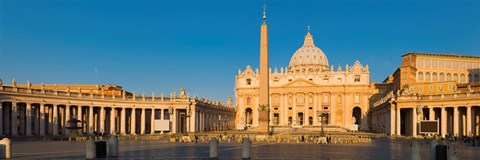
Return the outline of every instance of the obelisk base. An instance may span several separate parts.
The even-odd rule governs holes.
[[[262,134],[268,134],[269,132],[269,114],[268,110],[260,110],[259,113],[259,132]]]

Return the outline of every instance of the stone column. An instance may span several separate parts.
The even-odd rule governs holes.
[[[150,126],[151,124],[150,131],[151,129],[150,134],[154,134],[155,132],[155,127],[154,129],[155,125],[155,109],[156,108],[152,107],[151,114],[151,121]]]
[[[395,105],[390,103],[390,112],[389,117],[390,115],[389,119],[390,125],[390,135],[396,135],[396,129],[395,131],[396,125],[396,114]]]
[[[401,135],[401,119],[400,108],[398,108],[398,105],[395,110],[396,114],[396,118],[395,116],[396,122],[395,120],[396,124],[396,135]]]
[[[467,136],[472,136],[472,114],[471,110],[472,106],[466,106],[467,108],[466,117],[467,115],[466,120]]]
[[[3,122],[4,124],[3,115],[3,109],[4,111],[3,105],[2,103],[4,102],[0,101],[0,135],[1,137],[4,133],[3,132]],[[1,84],[0,87],[2,87]]]
[[[18,122],[17,115],[18,117],[17,109],[18,111],[17,104],[14,100],[12,103],[11,125],[11,135],[13,136],[17,136],[18,134]]]
[[[69,125],[68,122],[71,118],[70,106],[69,105],[65,105],[65,119],[64,121],[65,127]],[[69,136],[70,135],[70,131],[69,129],[65,129],[65,135]]]
[[[58,135],[58,124],[59,126],[58,117],[58,105],[54,104],[53,105],[53,114],[52,118],[53,118],[52,122],[53,128],[53,134],[51,135]]]
[[[298,114],[296,110],[297,106],[296,105],[297,96],[295,93],[292,97],[293,104],[292,108],[293,107],[292,123],[292,125],[296,126],[299,125],[299,121],[297,116]]]
[[[460,109],[456,106],[454,106],[453,109],[453,134],[454,136],[458,136],[459,126],[459,114],[458,109]]]
[[[169,111],[171,123],[172,124],[172,128],[171,132],[173,133],[177,133],[176,126],[177,126],[176,123],[177,123],[176,119],[177,115],[176,117],[176,113],[175,108],[171,114]]]
[[[31,124],[32,120],[31,107],[31,103],[26,103],[26,136],[32,136],[32,126]]]
[[[314,126],[318,126],[319,121],[317,111],[319,111],[318,102],[318,94],[314,93],[313,98],[313,102],[314,106],[313,107],[313,115],[314,113],[313,120],[313,124]]]
[[[39,111],[40,115],[39,119],[40,121],[39,125],[40,125],[39,129],[40,133],[39,132],[40,136],[44,136],[45,134],[45,112],[44,114],[45,108],[45,104],[40,104],[40,109]]]
[[[115,124],[116,126],[115,119],[115,108],[113,107],[111,107],[110,114],[110,129],[109,127],[110,131],[110,134],[115,134],[115,127],[116,129]]]
[[[81,121],[81,123],[82,129],[78,130],[79,134],[79,135],[83,135],[84,131],[83,133],[83,128],[85,127],[84,125],[86,124],[84,118],[83,120],[82,106],[80,105],[78,106],[77,107],[77,119]]]
[[[136,134],[136,113],[135,108],[132,108],[131,117],[131,126],[130,124],[131,128],[129,129],[131,129],[130,134]]]
[[[125,115],[126,109],[122,107],[123,108],[120,108],[121,115],[120,118],[120,132],[122,135],[126,133],[125,130],[126,129],[125,125],[126,119],[125,120],[126,116]]]
[[[89,109],[88,114],[89,119],[88,120],[88,132],[89,134],[93,134],[94,129],[93,126],[94,126],[93,123],[94,123],[93,116],[93,106],[88,106]]]
[[[141,111],[140,121],[141,120],[140,126],[141,124],[140,129],[140,134],[145,134],[145,130],[146,126],[145,128],[146,117],[145,112],[145,108],[142,108]]]
[[[194,107],[192,107],[190,115],[190,127],[189,132],[193,132],[192,133],[196,132],[196,125],[197,127],[196,123],[197,123],[196,119],[197,115],[196,117],[196,111]],[[224,125],[226,125],[225,123]],[[226,126],[225,127],[226,129]]]
[[[444,107],[442,108],[441,109],[441,136],[444,137],[445,137],[446,133],[447,125],[446,126],[447,120],[447,115],[446,108]]]
[[[436,120],[434,119],[435,115],[434,108],[432,106],[430,107],[429,108],[429,120]]]
[[[100,107],[100,122],[99,127],[100,125],[100,131],[98,132],[105,133],[105,121],[106,123],[105,118],[106,111],[105,113],[105,107]]]
[[[417,135],[417,117],[418,119],[417,114],[417,109],[418,108],[414,107],[412,109],[412,137],[416,137]]]

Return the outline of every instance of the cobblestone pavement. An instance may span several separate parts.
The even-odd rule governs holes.
[[[401,141],[391,142],[387,140],[376,140],[372,143],[366,144],[329,144],[325,145],[315,144],[298,144],[252,143],[252,159],[352,159],[411,159],[411,148],[408,141]],[[120,141],[119,146],[119,159],[209,159],[209,143],[172,143],[160,141]],[[85,142],[55,141],[21,141],[12,143],[13,159],[85,159]],[[242,144],[236,143],[220,143],[218,150],[219,159],[241,159]],[[480,155],[480,147],[464,147],[459,144],[460,159],[479,159]],[[428,144],[422,142],[422,159],[428,159]]]

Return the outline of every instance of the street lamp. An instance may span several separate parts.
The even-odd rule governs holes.
[[[317,116],[318,114],[319,121],[321,124],[321,136],[324,136],[324,127],[325,117],[329,116],[328,115],[328,112],[326,111],[317,111]]]

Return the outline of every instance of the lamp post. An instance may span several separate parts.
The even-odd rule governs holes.
[[[324,125],[325,117],[329,114],[325,111],[317,111],[317,116],[318,114],[319,121],[321,124],[321,136],[324,136]]]

